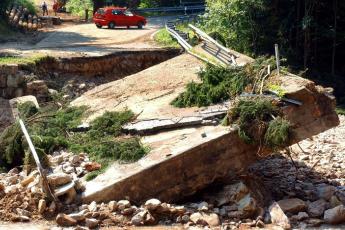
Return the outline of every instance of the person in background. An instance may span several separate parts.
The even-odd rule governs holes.
[[[46,2],[44,1],[42,5],[43,16],[45,16],[45,14],[48,15],[48,7]]]
[[[56,1],[54,1],[53,8],[53,10],[55,14],[56,17],[57,13],[59,5]]]

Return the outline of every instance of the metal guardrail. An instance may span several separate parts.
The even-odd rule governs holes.
[[[206,7],[204,6],[206,5],[195,5],[191,6],[187,6],[169,7],[149,8],[137,9],[133,9],[134,12],[141,13],[158,12],[185,12],[204,11]]]
[[[237,65],[236,61],[237,55],[233,54],[229,49],[225,47],[220,44],[206,33],[198,28],[190,24],[189,23],[189,27],[199,35],[204,41],[202,48],[207,52],[216,58],[220,61],[227,65]]]

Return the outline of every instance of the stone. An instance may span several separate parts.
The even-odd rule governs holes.
[[[152,225],[155,224],[156,220],[149,211],[148,213],[147,211],[147,213],[144,220],[144,224]]]
[[[48,209],[50,213],[54,213],[57,207],[55,202],[53,201],[52,201]]]
[[[47,206],[46,201],[44,199],[40,199],[42,200],[39,200],[38,207],[38,212],[41,214],[43,214]]]
[[[67,227],[71,226],[75,226],[77,223],[78,222],[74,219],[65,214],[61,213],[57,215],[56,219],[56,223],[60,226]]]
[[[20,184],[24,187],[25,187],[35,180],[35,179],[34,175],[29,175],[29,176],[25,178],[25,179],[20,182]]]
[[[200,202],[197,206],[198,211],[207,211],[208,209],[208,203],[204,201],[202,202]]]
[[[117,210],[118,206],[117,202],[115,201],[110,201],[108,204],[108,206],[110,210],[110,212],[113,212]]]
[[[307,210],[310,217],[321,217],[326,209],[328,205],[328,203],[323,199],[319,199],[319,200],[309,203],[308,206]]]
[[[307,220],[308,226],[313,227],[318,227],[322,224],[323,224],[324,221],[320,219],[315,218],[311,218]]]
[[[126,208],[129,208],[131,205],[129,201],[127,200],[121,200],[117,202],[118,206],[118,209],[122,211],[123,210]]]
[[[94,201],[92,202],[88,205],[88,209],[90,212],[94,212],[97,211],[97,203]]]
[[[190,216],[190,220],[196,224],[205,225],[207,224],[208,225],[211,227],[215,227],[220,225],[220,222],[218,214],[212,213],[196,212],[198,213],[194,213]]]
[[[225,204],[232,202],[234,203],[239,201],[240,200],[249,193],[249,189],[248,188],[243,182],[240,182],[235,184],[224,186],[223,189],[221,191],[214,195],[217,206],[222,206]]]
[[[334,194],[336,190],[334,186],[327,185],[323,184],[324,185],[320,185],[316,188],[319,199],[324,199],[328,201],[329,201]]]
[[[333,208],[342,204],[342,203],[338,198],[337,196],[333,195],[330,200],[330,207]]]
[[[48,182],[51,186],[56,187],[62,185],[64,185],[71,182],[72,180],[71,176],[67,174],[63,173],[55,173],[47,176]]]
[[[97,227],[99,223],[100,222],[96,219],[92,218],[89,218],[85,220],[85,223],[86,227],[91,228],[89,229],[93,229]]]
[[[12,108],[14,108],[18,107],[18,105],[28,102],[32,102],[36,107],[37,108],[39,108],[39,105],[36,97],[32,95],[26,95],[28,96],[23,96],[14,98],[9,101],[10,104]]]
[[[15,74],[13,75],[8,75],[7,78],[7,87],[17,88],[18,87],[24,82],[24,80],[23,76]]]
[[[72,218],[78,222],[84,221],[85,219],[85,213],[86,212],[82,211],[81,212],[69,214],[68,216]]]
[[[88,172],[99,170],[101,168],[101,164],[100,164],[96,162],[89,162],[85,164],[84,167]]]
[[[149,199],[151,200],[147,200],[145,203],[145,207],[150,211],[156,210],[161,205],[161,201],[157,199]]]
[[[269,208],[269,212],[271,221],[272,223],[277,225],[283,228],[284,229],[291,229],[291,225],[290,222],[288,218],[277,202],[274,202]]]
[[[290,219],[293,221],[301,221],[309,218],[309,215],[305,212],[299,212],[298,215],[293,215]]]
[[[252,198],[250,194],[248,194],[240,200],[237,204],[238,206],[238,210],[243,212],[250,216],[251,215],[255,213],[257,209],[256,201]]]
[[[75,164],[79,163],[81,159],[80,158],[78,155],[73,155],[75,156],[70,157],[69,161],[74,165]]]
[[[131,221],[131,225],[132,224],[136,226],[142,225],[146,216],[148,211],[147,210],[143,210],[141,211],[132,217]]]
[[[296,213],[301,212],[299,211],[304,211],[306,208],[307,207],[304,201],[300,199],[296,198],[292,198],[290,199],[286,199],[278,201],[278,203],[280,207],[284,212],[288,212],[293,214]]]
[[[12,175],[14,176],[10,176],[6,178],[7,183],[10,185],[12,185],[17,184],[19,176],[18,178],[18,175]]]
[[[329,209],[324,212],[324,219],[326,223],[331,224],[337,224],[344,223],[345,221],[345,209],[344,205],[340,205],[336,207],[335,208]]]

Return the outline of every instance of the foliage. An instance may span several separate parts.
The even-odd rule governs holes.
[[[155,34],[154,39],[156,42],[162,46],[167,47],[171,47],[178,48],[179,46],[178,42],[173,38],[171,36],[168,31],[164,28],[160,30]]]
[[[85,17],[85,10],[87,10],[91,11],[93,8],[93,1],[91,0],[69,0],[66,5],[66,7],[67,11],[73,13],[71,14],[79,16],[81,17]]]
[[[203,70],[198,73],[201,83],[192,82],[186,85],[186,90],[175,99],[173,100],[171,104],[177,107],[207,106],[212,104],[221,102],[232,98],[240,94],[249,86],[254,83],[255,78],[257,78],[259,73],[269,65],[274,65],[274,59],[264,57],[260,57],[252,63],[242,67],[225,67],[209,65]]]
[[[28,10],[31,14],[35,14],[36,12],[36,8],[33,1],[31,0],[14,0],[14,3],[12,4],[16,5],[20,5],[28,9]]]
[[[286,92],[284,89],[281,89],[283,88],[278,85],[270,84],[268,85],[268,89],[276,93],[279,98],[283,98],[285,96]]]
[[[22,117],[27,118],[32,116],[38,112],[38,109],[34,103],[30,101],[24,103],[22,103],[18,105],[18,109],[20,117]]]
[[[139,159],[146,154],[147,150],[141,145],[139,138],[133,137],[124,137],[121,131],[121,126],[132,119],[134,115],[131,111],[115,112],[107,112],[102,116],[94,120],[91,124],[90,130],[86,132],[74,132],[75,128],[80,124],[87,108],[85,107],[66,107],[62,108],[52,105],[35,112],[29,103],[24,105],[20,106],[20,117],[24,119],[29,132],[36,149],[44,162],[46,158],[45,154],[49,154],[58,149],[65,148],[75,153],[86,152],[92,160],[96,161],[102,165],[101,173],[112,161],[118,160],[122,162],[131,162]],[[7,167],[21,164],[24,157],[24,163],[32,164],[33,160],[24,141],[19,125],[16,123],[5,130],[1,136],[0,141],[0,164]],[[92,175],[96,174],[95,171]]]
[[[286,146],[287,143],[288,145],[289,137],[290,123],[286,120],[280,117],[269,122],[267,130],[265,134],[265,145],[274,148]]]
[[[256,18],[264,11],[263,4],[263,0],[207,0],[207,11],[204,17],[204,28],[210,33],[216,32],[220,40],[224,40],[227,46],[235,49],[240,52],[251,54],[255,51],[257,41],[259,37],[259,31],[261,27],[256,21]]]
[[[250,143],[254,143],[266,146],[275,149],[283,146],[287,143],[289,139],[289,135],[290,125],[288,121],[280,117],[275,118],[273,117],[279,115],[279,109],[274,105],[270,99],[262,98],[256,98],[245,99],[241,99],[236,103],[234,107],[230,109],[228,115],[229,123],[234,123],[238,125],[238,134],[245,142]]]

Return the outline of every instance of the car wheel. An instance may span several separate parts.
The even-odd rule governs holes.
[[[115,27],[115,23],[114,22],[110,22],[108,25],[109,30],[110,29],[114,29]]]
[[[102,29],[102,25],[96,24],[96,27],[100,29],[101,27]]]
[[[142,29],[144,24],[142,23],[144,22],[139,22],[138,25],[138,29]]]

